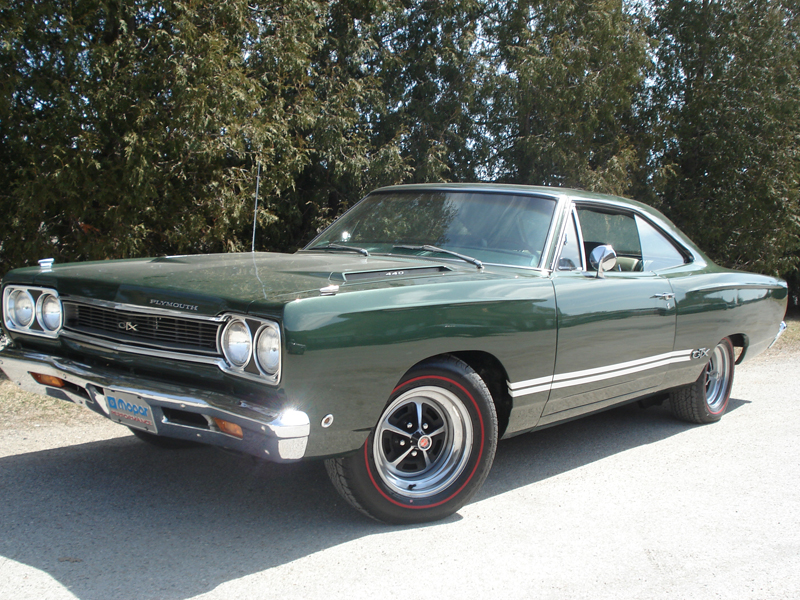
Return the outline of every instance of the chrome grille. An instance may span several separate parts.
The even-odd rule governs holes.
[[[121,309],[103,307],[64,301],[65,329],[86,335],[99,337],[133,345],[146,346],[179,351],[218,355],[217,338],[219,323],[132,311]]]

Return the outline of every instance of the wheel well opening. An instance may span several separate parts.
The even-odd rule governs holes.
[[[748,343],[747,337],[743,334],[741,333],[728,336],[731,342],[735,349],[739,349],[738,353],[734,351],[735,364],[740,364],[746,354]]]
[[[498,419],[498,439],[502,438],[507,427],[512,406],[512,400],[509,394],[507,384],[507,373],[498,359],[490,354],[478,351],[453,352],[452,355],[463,361],[479,375],[488,388],[494,402]]]

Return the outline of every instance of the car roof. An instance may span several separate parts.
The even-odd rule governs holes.
[[[536,186],[516,184],[484,183],[419,183],[417,184],[405,184],[383,187],[375,190],[371,193],[379,193],[393,191],[409,191],[413,190],[422,191],[465,191],[536,194],[556,197],[567,196],[575,200],[589,200],[602,201],[614,204],[629,205],[647,211],[650,207],[640,202],[619,196],[589,192],[572,188],[552,186]]]

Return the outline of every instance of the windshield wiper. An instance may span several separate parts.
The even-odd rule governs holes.
[[[320,249],[325,250],[329,249],[334,250],[344,250],[348,251],[357,252],[369,258],[370,254],[366,249],[358,247],[350,246],[328,242],[323,245],[318,245],[308,249],[311,250],[315,250]]]
[[[468,256],[449,250],[426,244],[427,245],[394,245],[393,248],[442,253],[450,255],[472,264],[476,266],[479,270],[483,270],[483,265],[481,261],[475,258]]]

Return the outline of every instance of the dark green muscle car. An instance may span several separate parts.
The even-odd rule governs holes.
[[[659,212],[635,201],[559,188],[464,184],[385,187],[370,194],[299,252],[184,256],[55,265],[50,261],[9,272],[3,280],[3,324],[10,342],[0,353],[0,368],[23,388],[77,403],[129,428],[140,438],[164,447],[199,442],[248,453],[273,462],[323,458],[335,487],[355,508],[380,521],[403,523],[436,520],[457,511],[476,491],[489,473],[498,440],[635,400],[668,401],[676,417],[695,423],[716,422],[727,409],[735,365],[769,347],[782,331],[788,289],[781,279],[719,268]]]

